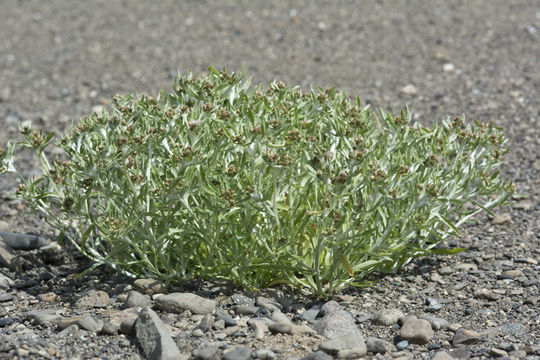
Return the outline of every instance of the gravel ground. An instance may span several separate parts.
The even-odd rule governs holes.
[[[540,238],[540,108],[539,104],[540,6],[537,0],[461,1],[228,1],[73,1],[5,0],[0,3],[0,145],[17,136],[17,123],[29,120],[36,126],[59,133],[67,126],[101,106],[107,106],[114,94],[135,91],[155,95],[161,87],[170,88],[176,72],[203,72],[210,65],[249,73],[257,83],[277,79],[308,88],[312,86],[334,86],[360,96],[365,103],[397,110],[407,103],[417,120],[426,124],[456,115],[503,125],[512,149],[501,172],[525,196],[500,209],[494,219],[484,215],[463,230],[464,238],[452,240],[455,245],[467,247],[468,251],[452,257],[435,257],[418,260],[396,275],[377,278],[374,286],[364,289],[349,289],[335,299],[355,323],[349,330],[386,341],[386,353],[374,355],[372,346],[365,358],[445,358],[445,354],[457,358],[540,358],[539,248]],[[126,329],[108,336],[86,324],[70,327],[69,319],[91,315],[112,325],[111,316],[122,308],[131,289],[150,292],[103,268],[79,280],[72,276],[89,264],[69,248],[55,249],[13,252],[18,266],[0,268],[0,358],[144,359],[141,339]],[[326,341],[321,335],[302,333],[290,335],[283,328],[257,339],[248,319],[276,316],[277,311],[259,298],[257,314],[243,314],[234,306],[239,301],[234,289],[208,283],[197,283],[177,290],[217,300],[215,315],[205,317],[190,310],[177,314],[151,301],[184,357],[215,359],[226,358],[229,349],[238,350],[227,358],[241,358],[238,345],[247,347],[259,358],[303,358]],[[18,186],[14,178],[3,176],[0,185],[0,231],[37,234],[51,241],[55,233],[36,215],[27,212],[21,202],[12,200],[6,195]],[[384,326],[379,319],[384,309],[398,309],[405,315],[428,314],[447,321],[426,344],[403,343],[406,319],[392,319]],[[322,320],[318,302],[269,290],[261,295],[287,304],[281,311],[298,327],[304,325],[319,329]],[[22,152],[16,165],[28,176],[38,169],[36,160]],[[236,322],[223,327],[206,323],[228,313]],[[53,318],[37,320],[28,311],[54,310]],[[312,359],[325,359],[317,352]],[[319,312],[319,320],[308,317]],[[106,296],[89,290],[105,291]]]

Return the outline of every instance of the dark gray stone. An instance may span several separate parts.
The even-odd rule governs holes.
[[[245,346],[239,346],[228,352],[224,354],[223,353],[222,359],[225,360],[250,360],[252,355],[252,352],[250,348]]]
[[[156,360],[168,360],[187,359],[188,357],[181,354],[165,326],[157,314],[148,307],[145,307],[141,312],[135,324],[135,330],[137,339],[147,359]]]

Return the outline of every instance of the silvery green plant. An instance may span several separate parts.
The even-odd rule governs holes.
[[[466,124],[462,118],[449,119],[428,128],[412,122],[408,110],[397,114],[380,111],[379,117],[355,99],[333,89],[306,92],[278,81],[252,88],[243,75],[210,69],[207,75],[178,77],[171,93],[161,91],[157,98],[131,95],[115,97],[111,110],[92,114],[70,129],[56,145],[65,153],[50,161],[46,155],[52,136],[23,125],[21,146],[35,150],[41,160],[43,177],[25,178],[19,174],[21,184],[14,195],[23,198],[29,207],[45,215],[46,221],[58,230],[60,243],[66,238],[97,266],[105,264],[131,276],[155,276],[169,283],[194,278],[228,279],[245,288],[256,289],[282,283],[319,295],[329,295],[348,285],[362,285],[366,274],[375,271],[395,271],[415,257],[436,253],[455,253],[463,249],[444,249],[439,246],[447,236],[459,236],[459,226],[481,211],[503,204],[513,191],[513,185],[501,181],[497,170],[506,151],[502,130],[488,123]],[[10,141],[1,154],[0,171],[17,173],[13,163],[14,144]]]

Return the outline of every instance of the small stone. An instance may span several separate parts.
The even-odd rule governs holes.
[[[300,359],[303,360],[332,360],[332,357],[322,351],[315,351],[317,352],[313,352],[302,358]]]
[[[159,359],[166,360],[183,359],[187,360],[189,358],[181,354],[175,343],[164,324],[156,313],[148,307],[143,308],[135,324],[135,330],[137,339],[143,351],[148,359]]]
[[[206,333],[207,332],[211,329],[214,324],[215,320],[214,316],[211,314],[207,314],[203,316],[196,328],[201,330]]]
[[[268,329],[268,324],[266,321],[258,319],[250,319],[250,321],[248,321],[249,326],[253,328],[256,340],[257,339],[261,339],[263,338],[265,333]]]
[[[400,318],[403,318],[404,316],[403,312],[397,309],[383,309],[374,314],[374,321],[377,325],[390,326],[396,324]]]
[[[466,360],[470,359],[471,355],[469,351],[465,349],[454,349],[449,352],[449,353],[452,357],[453,358],[457,359]]]
[[[425,344],[429,342],[434,335],[434,333],[430,323],[426,320],[422,319],[419,319],[415,316],[408,316],[403,319],[403,325],[400,331],[399,335],[401,339],[406,340],[412,343],[419,344]]]
[[[276,311],[272,313],[271,320],[275,322],[279,322],[292,323],[292,322],[288,316],[284,314],[280,311]]]
[[[346,336],[340,336],[333,339],[328,340],[324,341],[319,345],[319,349],[329,354],[334,355],[338,355],[339,358],[339,353],[345,350],[354,351],[356,357],[361,357],[367,353],[367,347],[365,343],[364,337],[361,335],[348,335]]]
[[[495,216],[491,222],[494,225],[507,225],[511,224],[512,220],[510,214],[508,213],[501,213],[503,214],[499,214],[495,215]]]
[[[450,267],[443,267],[438,270],[440,275],[446,276],[451,274],[455,271]]]
[[[242,294],[233,294],[231,297],[231,299],[235,305],[244,306],[254,306],[256,301]]]
[[[239,346],[223,354],[222,359],[225,360],[250,360],[251,358],[252,352],[250,348],[245,346]]]
[[[273,322],[269,324],[268,325],[268,330],[273,333],[279,333],[292,334],[292,324],[288,323],[281,322],[279,323]]]
[[[3,288],[8,289],[15,284],[13,280],[5,275],[1,273],[0,274],[0,288]],[[0,243],[0,245],[0,253],[1,253],[1,249],[2,247]],[[2,261],[0,259],[0,265],[2,265]],[[0,255],[1,258],[1,254]]]
[[[5,318],[0,318],[0,328],[8,326],[14,323],[15,320],[13,318],[9,317],[3,317]]]
[[[453,346],[466,345],[476,344],[481,341],[480,340],[480,336],[477,332],[470,330],[465,329],[461,329],[457,331],[456,332],[452,340]]]
[[[204,336],[204,331],[202,329],[198,328],[197,328],[193,330],[192,335],[194,337],[200,337]]]
[[[403,340],[396,343],[396,348],[401,351],[402,350],[406,349],[408,347],[409,343],[407,340]]]
[[[145,307],[150,305],[150,300],[149,295],[145,295],[137,291],[133,290],[132,290],[128,292],[127,298],[123,306],[124,308],[139,307]]]
[[[151,296],[155,294],[161,294],[166,292],[167,290],[166,286],[158,279],[147,278],[145,279],[138,279],[134,281],[133,285],[133,289],[141,293],[146,294]]]
[[[522,271],[520,270],[515,269],[513,270],[507,270],[503,272],[503,275],[505,275],[510,278],[514,279],[517,278],[522,275]]]
[[[109,295],[103,291],[99,291],[91,290],[91,291],[79,298],[75,303],[75,307],[80,309],[89,308],[101,308],[105,307],[109,305],[110,301]]]
[[[536,306],[540,299],[540,297],[538,296],[529,296],[524,300],[524,304],[535,306]]]
[[[277,302],[262,296],[258,296],[260,297],[257,297],[255,305],[266,309],[271,312],[280,311],[283,309],[282,305]]]
[[[386,341],[379,338],[373,337],[368,337],[365,343],[366,343],[367,351],[373,353],[379,353],[384,354],[388,351],[389,351],[388,343]]]
[[[222,314],[218,314],[216,317],[216,321],[224,321],[225,326],[236,326],[237,324],[237,323],[231,316]]]
[[[308,309],[300,314],[300,317],[304,320],[308,321],[309,322],[315,321],[315,320],[318,316],[320,312],[320,309]]]
[[[414,85],[410,84],[406,84],[408,85],[403,86],[400,91],[405,94],[410,95],[414,95],[418,93],[417,89]]]
[[[245,305],[247,306],[234,306],[233,309],[237,315],[245,315],[249,316],[254,315],[257,313],[260,308],[256,306],[249,306]]]
[[[333,300],[331,300],[322,305],[319,312],[319,316],[323,317],[324,316],[338,310],[343,310],[343,308],[337,301]]]
[[[9,224],[7,222],[0,220],[0,232],[9,232],[10,228]]]
[[[469,263],[459,263],[454,266],[454,268],[455,270],[461,272],[467,272],[474,271],[478,270],[478,269],[477,265]]]
[[[276,359],[276,355],[272,350],[268,349],[260,349],[255,352],[255,355],[256,359],[265,360],[272,360]]]
[[[154,296],[154,300],[158,308],[163,311],[174,313],[182,313],[186,310],[190,311],[194,314],[205,314],[210,313],[215,310],[217,303],[216,301],[204,298],[192,293],[171,293],[166,295],[160,294]]]
[[[314,328],[318,333],[326,338],[331,339],[348,335],[360,336],[362,335],[351,314],[344,310],[337,310],[326,315],[314,324]]]
[[[97,319],[89,315],[84,316],[78,316],[65,319],[60,319],[57,323],[57,327],[61,330],[63,330],[70,326],[75,325],[79,327],[88,331],[97,333],[100,332],[103,326],[103,322],[101,319]]]
[[[218,320],[216,320],[213,325],[213,328],[217,330],[221,330],[225,329],[226,325],[224,320],[222,319]]]
[[[529,211],[530,210],[533,208],[533,204],[529,201],[527,200],[523,200],[513,204],[512,207],[513,208],[517,210]]]
[[[432,329],[436,331],[442,329],[446,329],[449,325],[448,321],[444,319],[426,314],[422,314],[417,318],[427,320],[431,325]]]
[[[200,360],[220,360],[221,358],[220,354],[220,350],[218,346],[208,346],[198,350],[196,350],[194,354],[195,359]]]
[[[16,250],[34,250],[46,245],[47,243],[46,239],[38,236],[8,232],[0,232],[0,241],[1,241],[10,248]]]
[[[440,351],[435,354],[435,356],[431,359],[434,360],[455,360],[455,358],[447,353],[446,351]]]
[[[53,292],[48,292],[50,293],[39,294],[35,297],[39,300],[43,302],[59,302],[61,299],[59,295]]]
[[[504,357],[508,356],[508,353],[506,351],[499,349],[495,348],[491,348],[489,351],[489,354],[495,357]]]
[[[431,312],[436,312],[440,310],[441,310],[442,307],[436,299],[432,298],[428,298],[427,300],[427,304],[428,306],[426,309],[426,311]]]
[[[0,267],[6,267],[11,270],[15,270],[17,266],[16,265],[16,253],[9,247],[3,243],[0,238]],[[4,280],[0,276],[0,281]]]
[[[43,326],[56,325],[62,318],[62,316],[57,314],[54,309],[45,309],[43,310],[37,310],[28,312],[26,316],[29,321],[34,321],[38,324]]]
[[[455,70],[455,65],[452,63],[445,63],[443,66],[443,71],[447,72],[451,72]]]

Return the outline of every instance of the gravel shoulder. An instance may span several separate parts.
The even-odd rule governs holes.
[[[149,305],[158,315],[184,358],[230,359],[245,356],[244,346],[257,358],[326,358],[315,352],[329,338],[321,328],[324,318],[353,324],[341,332],[381,339],[385,353],[375,354],[373,340],[364,358],[444,359],[445,354],[457,358],[540,358],[540,179],[540,93],[540,6],[537,0],[453,1],[435,0],[410,3],[391,1],[181,1],[70,1],[8,0],[0,2],[0,146],[17,137],[18,122],[31,121],[33,126],[60,134],[67,126],[110,102],[115,93],[137,92],[154,95],[162,88],[170,88],[177,72],[205,72],[208,66],[246,72],[258,83],[277,79],[306,88],[335,86],[373,106],[391,110],[408,105],[417,121],[426,124],[463,113],[469,120],[492,121],[506,130],[510,151],[501,172],[505,179],[513,180],[522,196],[496,212],[495,219],[483,214],[463,230],[463,238],[450,240],[450,245],[469,249],[459,255],[422,258],[396,274],[374,277],[373,287],[346,290],[329,305],[275,288],[243,299],[236,289],[221,284],[194,282],[168,292],[193,293],[216,302],[211,316],[187,309],[176,313],[151,296],[155,290],[101,268],[80,279],[74,276],[90,264],[68,247],[54,247],[54,233],[39,216],[28,212],[22,203],[7,196],[18,186],[15,178],[3,176],[0,185],[0,231],[39,235],[52,244],[47,249],[0,251],[0,258],[12,258],[11,266],[0,266],[0,358],[142,359],[146,356],[127,304],[129,296],[136,296],[136,306]],[[406,337],[401,331],[409,325],[427,337],[430,332],[404,315],[427,315],[447,321],[439,326],[428,320],[435,333],[426,343]],[[39,163],[24,151],[17,159],[17,166],[27,176],[37,172]],[[257,327],[279,322],[281,314],[291,322],[291,329],[266,330],[258,339]],[[387,309],[400,310],[401,316],[387,315]],[[251,314],[240,305],[256,308]]]

